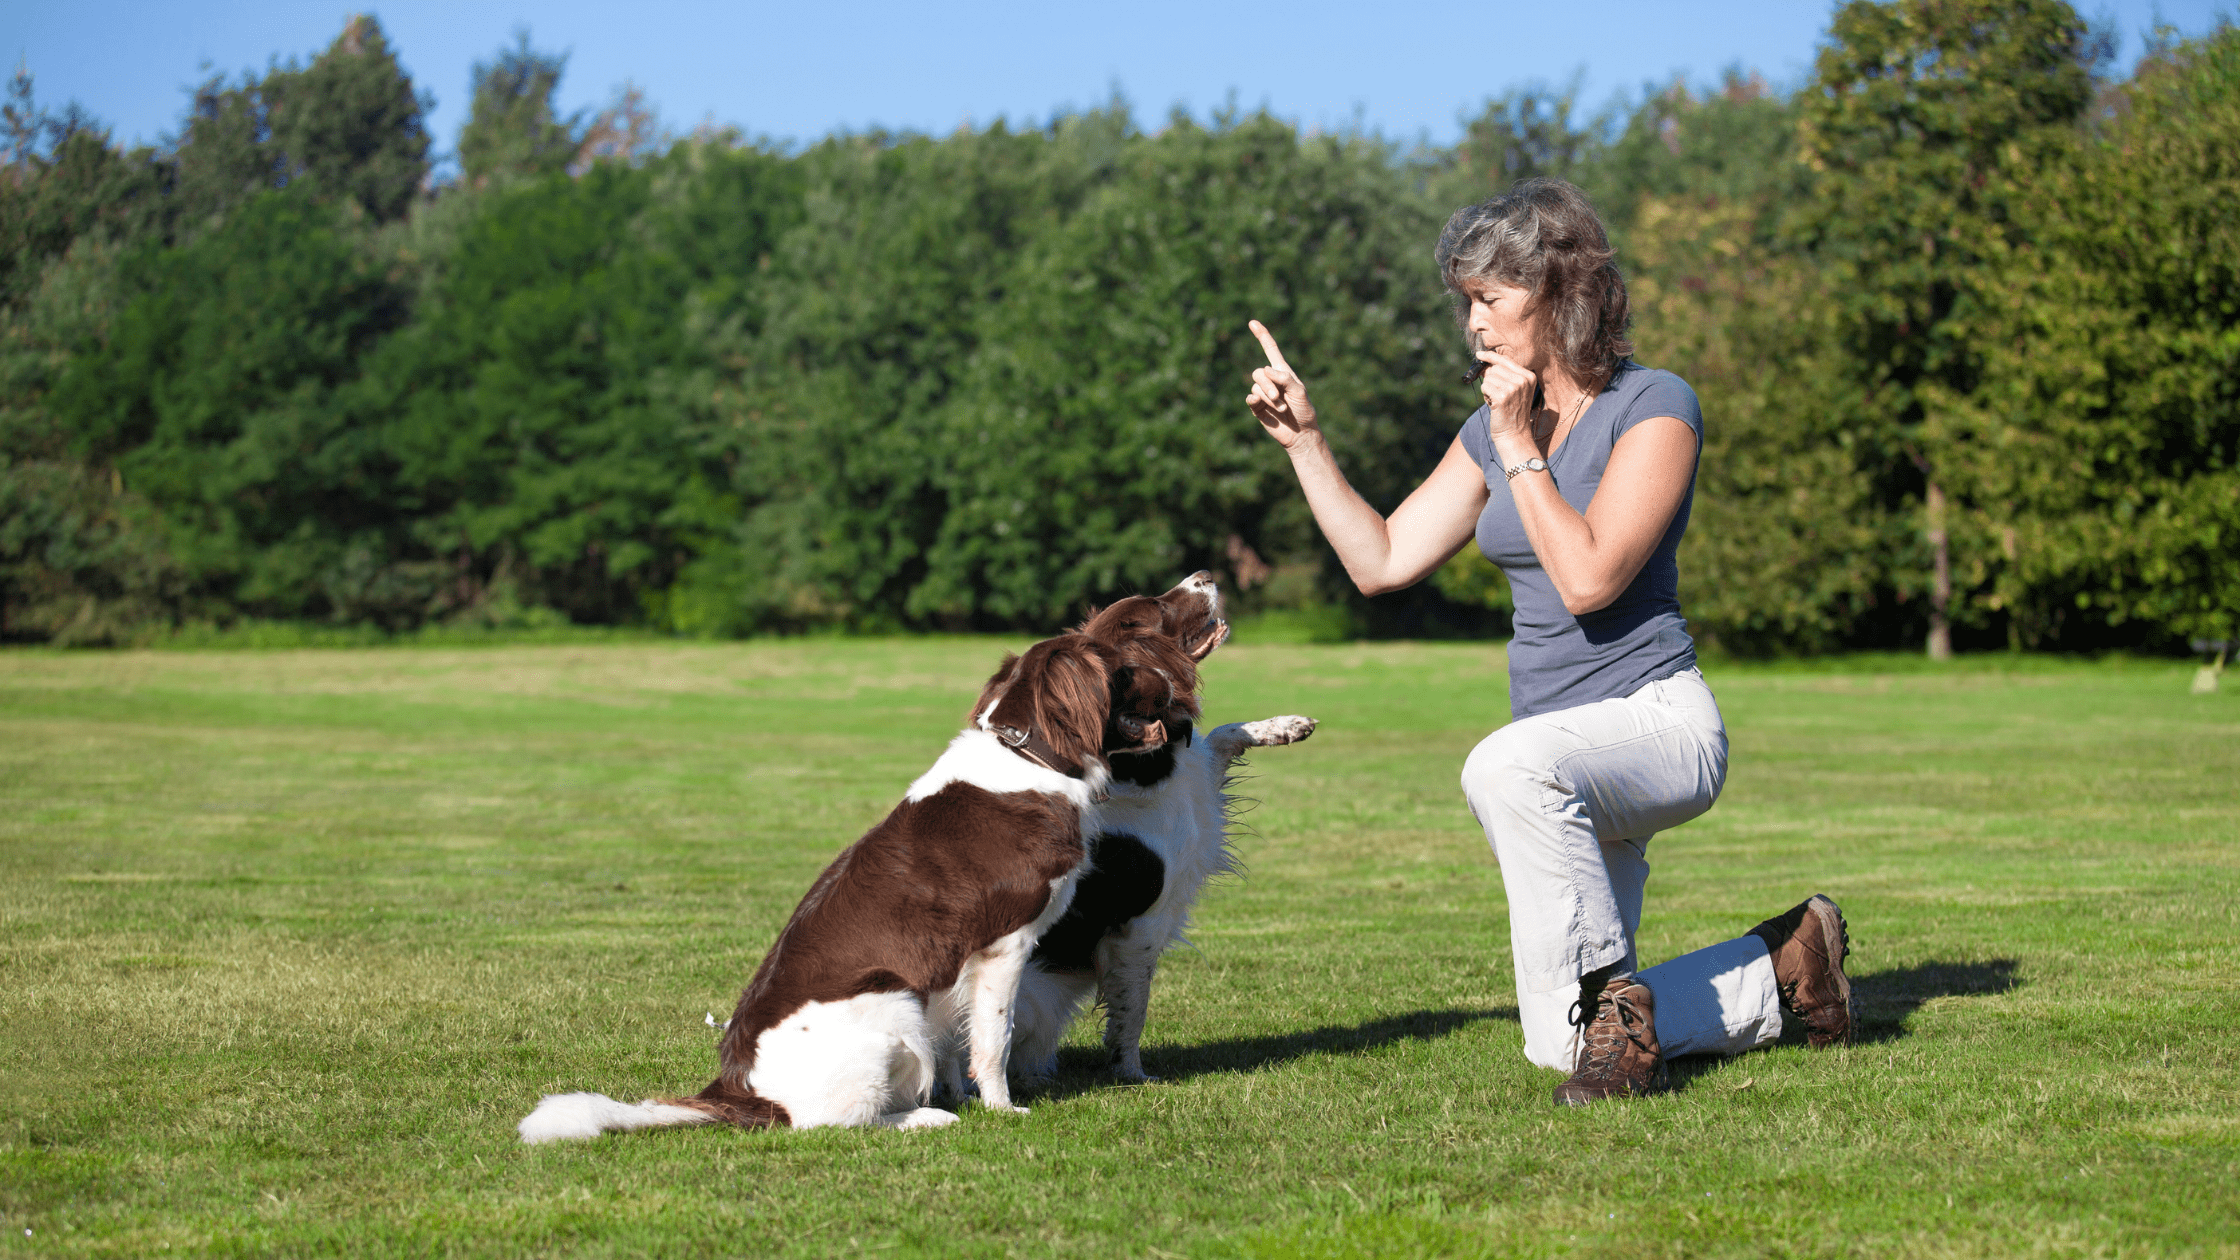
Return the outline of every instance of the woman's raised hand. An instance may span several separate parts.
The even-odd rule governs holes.
[[[1276,342],[1266,327],[1253,319],[1247,326],[1263,347],[1269,365],[1254,370],[1246,404],[1271,437],[1290,450],[1310,432],[1318,433],[1314,409],[1304,383],[1289,366]]]
[[[1505,435],[1534,442],[1533,423],[1534,403],[1539,384],[1537,376],[1497,350],[1481,349],[1475,355],[1486,366],[1478,380],[1482,397],[1489,410],[1489,438],[1498,443]]]

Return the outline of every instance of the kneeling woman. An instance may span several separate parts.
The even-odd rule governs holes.
[[[1629,302],[1602,224],[1581,192],[1563,181],[1533,180],[1451,217],[1436,247],[1444,279],[1462,311],[1485,405],[1469,417],[1436,470],[1386,519],[1347,485],[1318,426],[1306,387],[1263,326],[1253,323],[1270,365],[1255,371],[1248,406],[1289,455],[1318,524],[1365,595],[1403,588],[1425,578],[1472,539],[1507,574],[1516,607],[1510,657],[1512,722],[1485,739],[1465,762],[1461,785],[1503,869],[1526,1057],[1569,1075],[1554,1095],[1569,1105],[1663,1089],[1667,1055],[1742,1052],[1778,1037],[1784,1009],[1803,1022],[1814,1047],[1849,1041],[1853,1025],[1845,924],[1836,903],[1818,895],[1740,936],[1636,973],[1635,936],[1640,923],[1650,837],[1706,812],[1724,784],[1728,747],[1719,709],[1699,670],[1678,602],[1676,552],[1688,522],[1703,425],[1695,393],[1675,374],[1630,363]]]

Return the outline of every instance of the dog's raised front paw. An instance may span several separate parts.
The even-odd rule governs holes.
[[[986,1111],[997,1114],[1009,1114],[1023,1116],[1029,1114],[1029,1108],[1012,1105],[992,1105],[983,1100],[980,1107]]]
[[[1318,725],[1315,719],[1294,715],[1286,715],[1243,724],[1244,731],[1256,746],[1278,746],[1299,742],[1312,734]]]

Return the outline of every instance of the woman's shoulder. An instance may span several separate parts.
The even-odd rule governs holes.
[[[1703,426],[1700,404],[1694,391],[1680,375],[1664,369],[1647,367],[1629,360],[1612,381],[1610,390],[1618,395],[1621,407],[1616,426],[1619,432],[1652,417],[1669,416],[1680,419],[1700,434]]]

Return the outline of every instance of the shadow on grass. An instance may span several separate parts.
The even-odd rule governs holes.
[[[1473,1010],[1428,1010],[1387,1017],[1352,1026],[1328,1026],[1296,1032],[1219,1040],[1199,1044],[1148,1048],[1144,1054],[1146,1071],[1164,1080],[1182,1080],[1205,1074],[1251,1071],[1315,1054],[1343,1054],[1370,1050],[1409,1039],[1425,1040],[1450,1036],[1471,1025],[1488,1020],[1517,1020],[1513,1006]],[[1061,1048],[1056,1077],[1036,1095],[1054,1099],[1113,1087],[1101,1050],[1089,1047]]]
[[[1987,995],[2007,992],[2023,982],[2016,974],[2019,962],[2011,957],[1969,962],[1931,962],[1854,977],[1853,986],[1859,1009],[1858,1044],[1870,1044],[1898,1039],[1910,1035],[1906,1024],[1914,1012],[1931,999],[1952,996]]]
[[[2023,983],[2015,974],[2019,962],[2011,958],[1974,962],[1933,962],[1853,977],[1854,995],[1858,1004],[1859,1023],[1855,1033],[1855,1044],[1866,1045],[1898,1040],[1911,1034],[1905,1025],[1912,1013],[1932,998],[2003,993]],[[1686,1089],[1691,1081],[1728,1061],[1722,1055],[1704,1054],[1678,1057],[1668,1061],[1674,1090]],[[1806,1045],[1806,1029],[1800,1020],[1786,1017],[1778,1045]]]

